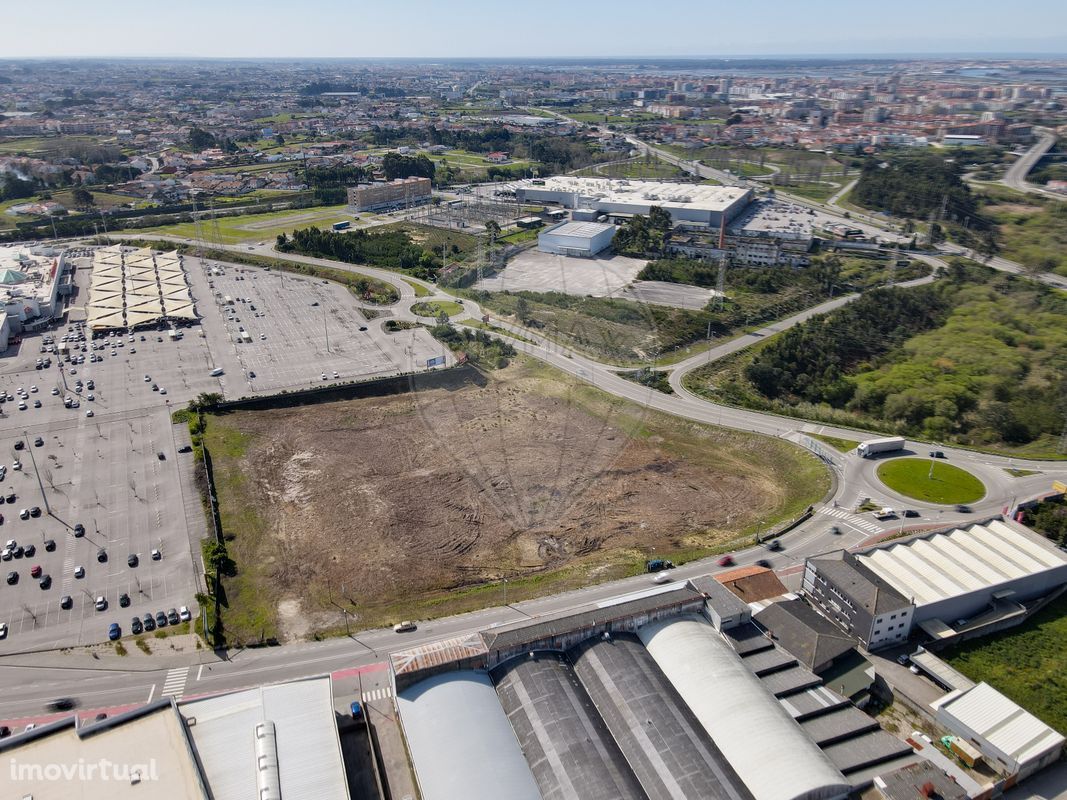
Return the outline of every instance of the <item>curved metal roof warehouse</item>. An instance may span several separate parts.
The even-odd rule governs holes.
[[[659,666],[757,800],[828,800],[847,796],[851,788],[849,782],[746,666],[726,641],[704,620],[693,614],[649,624],[637,630],[639,637]]]

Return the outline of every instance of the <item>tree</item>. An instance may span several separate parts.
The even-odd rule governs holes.
[[[285,145],[285,138],[281,133],[277,133],[274,138],[275,143],[279,146]]]
[[[86,189],[80,187],[73,190],[72,197],[75,207],[81,210],[87,210],[94,205],[95,201],[92,193]]]
[[[204,150],[216,146],[216,141],[214,136],[210,133],[198,127],[194,127],[189,131],[188,139],[190,147],[195,150]]]
[[[0,187],[0,200],[12,200],[32,197],[35,192],[36,187],[33,181],[23,179],[13,175],[7,175]]]
[[[521,296],[517,299],[515,311],[516,315],[521,324],[526,324],[529,319],[530,311],[529,304],[525,297]]]
[[[485,231],[489,237],[490,247],[494,245],[497,238],[501,234],[501,229],[498,223],[494,220],[490,220],[485,223]]]

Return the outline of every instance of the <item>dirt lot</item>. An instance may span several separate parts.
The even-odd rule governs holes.
[[[231,633],[298,638],[322,627],[337,627],[339,602],[358,615],[360,627],[493,604],[499,595],[478,595],[478,589],[507,577],[512,599],[558,590],[574,583],[632,573],[649,553],[695,557],[732,541],[758,521],[794,514],[825,491],[826,476],[806,455],[778,441],[687,423],[621,403],[536,364],[517,364],[463,388],[422,390],[403,395],[263,411],[242,411],[211,418],[207,429],[225,527],[240,574],[228,587]],[[264,604],[255,615],[244,607],[248,602]]]

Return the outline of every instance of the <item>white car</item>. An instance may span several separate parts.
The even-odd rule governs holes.
[[[670,575],[665,572],[659,572],[652,576],[651,581],[655,584],[664,584],[668,583],[672,581]]]
[[[12,469],[16,471],[21,471],[22,467],[21,461],[17,460],[15,460],[12,465]]]
[[[83,578],[85,574],[85,570],[83,566],[79,565],[74,568],[74,577],[78,579]]]
[[[108,605],[106,598],[103,596],[97,596],[95,600],[95,606],[96,610],[101,611],[106,609]]]
[[[4,623],[0,623],[0,639],[6,639],[8,632],[8,627],[6,622],[2,622]]]
[[[27,410],[27,405],[25,401],[21,400],[20,400],[18,404],[18,408],[20,411],[23,410]]]
[[[52,396],[57,396],[61,393],[60,392],[58,388],[54,387],[51,391]]]
[[[159,394],[164,395],[168,394],[166,388],[161,387],[159,390]]]
[[[30,387],[30,393],[37,393],[39,388],[35,385],[34,385]]]
[[[191,621],[191,614],[187,606],[182,605],[179,609],[179,616],[182,621]]]
[[[86,417],[90,417],[90,418],[94,416],[94,412],[92,409],[88,409],[86,413]]]
[[[151,382],[151,380],[150,375],[146,374],[145,374],[143,378],[144,382],[149,383],[147,382]]]
[[[322,374],[321,372],[321,380],[327,380],[327,375],[324,371]]]

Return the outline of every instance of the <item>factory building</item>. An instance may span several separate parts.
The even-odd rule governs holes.
[[[1067,555],[1040,536],[1015,523],[996,520],[959,529],[930,533],[852,553],[839,551],[806,560],[803,590],[830,620],[871,649],[903,642],[917,625],[932,639],[949,639],[966,632],[989,631],[995,626],[1026,615],[1025,603],[1046,596],[1067,582]]]
[[[970,743],[997,769],[1016,781],[1022,780],[1059,759],[1063,750],[1065,737],[1042,722],[986,683],[980,683],[970,689],[952,691],[932,704],[937,721]]]
[[[430,179],[423,177],[409,177],[386,182],[380,182],[358,185],[347,190],[348,204],[354,212],[362,212],[409,207],[422,204],[430,201],[432,188]]]
[[[1017,524],[996,520],[944,533],[930,534],[856,553],[857,561],[914,602],[913,623],[938,639],[951,632],[947,626],[958,630],[1013,613],[1024,613],[1020,603],[1045,596],[1067,582],[1067,556],[1048,541]]]
[[[564,176],[523,181],[514,186],[518,202],[556,204],[568,209],[592,209],[618,219],[636,215],[647,215],[651,207],[658,206],[669,212],[674,223],[718,230],[724,222],[728,223],[740,214],[752,200],[752,190],[736,187]]]
[[[428,798],[558,798],[679,800],[835,800],[870,785],[876,776],[917,760],[911,745],[887,732],[778,645],[751,618],[749,606],[708,575],[687,581],[651,588],[522,623],[512,623],[393,654],[391,659],[401,721],[422,795]],[[502,765],[487,774],[485,764]]]
[[[615,225],[592,222],[571,221],[562,223],[546,229],[538,233],[538,249],[543,252],[561,255],[581,257],[593,257],[610,246],[616,231]]]

